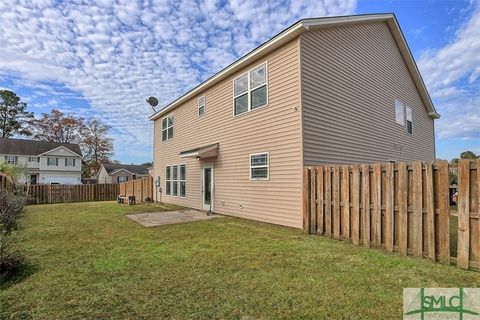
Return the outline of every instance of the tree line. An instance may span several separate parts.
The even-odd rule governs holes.
[[[82,176],[89,176],[92,172],[96,172],[100,167],[101,163],[112,162],[111,158],[113,155],[113,139],[108,135],[111,127],[94,118],[86,119],[74,115],[70,113],[66,114],[54,108],[50,113],[42,113],[39,117],[35,117],[34,113],[27,110],[27,104],[18,95],[11,91],[7,90],[0,90],[0,137],[7,139],[17,136],[24,136],[41,141],[79,144],[82,151]]]

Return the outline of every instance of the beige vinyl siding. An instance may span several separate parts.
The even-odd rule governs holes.
[[[154,176],[160,176],[162,184],[162,201],[202,209],[202,164],[214,163],[214,211],[218,213],[300,228],[302,226],[301,185],[302,181],[300,92],[299,41],[297,39],[286,44],[237,73],[201,93],[168,113],[174,115],[174,138],[168,141],[161,142],[161,117],[155,121],[155,159]],[[268,70],[268,106],[233,117],[233,79],[267,60]],[[186,198],[165,196],[165,165],[186,164]],[[270,167],[270,179],[266,181],[250,181],[249,154],[269,152]],[[219,142],[219,153],[217,158],[203,160],[185,159],[179,158],[179,152]],[[206,103],[206,113],[198,118],[198,97],[205,95]]]
[[[304,159],[305,164],[324,163],[354,163],[396,160],[435,160],[433,119],[429,117],[387,24],[383,23],[362,24],[311,31],[301,35],[301,62]],[[395,121],[395,98],[413,109],[413,135],[406,134],[406,126],[399,126]],[[395,148],[395,144],[403,146],[402,152]]]

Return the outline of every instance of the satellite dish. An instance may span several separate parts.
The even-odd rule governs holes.
[[[154,112],[158,112],[155,109],[155,108],[158,104],[158,99],[152,96],[150,97],[146,100],[147,102],[152,108]]]

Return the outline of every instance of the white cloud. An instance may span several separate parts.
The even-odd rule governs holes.
[[[471,4],[472,13],[468,20],[458,28],[453,40],[443,47],[425,52],[419,61],[419,66],[439,112],[443,116],[437,123],[437,134],[441,138],[480,139],[480,83],[479,79],[480,71],[480,2],[474,0]]]
[[[135,2],[131,0],[97,0],[96,4],[90,1],[74,0],[68,2],[5,0],[0,2],[0,73],[18,76],[34,87],[48,81],[60,83],[81,94],[90,102],[91,109],[71,110],[85,116],[96,115],[115,128],[114,136],[118,144],[133,146],[128,152],[148,157],[149,127],[147,117],[150,112],[144,101],[150,95],[157,96],[162,106],[294,22],[305,17],[347,14],[352,13],[357,1],[329,0],[325,1],[309,0],[291,0],[279,2],[244,0],[232,0],[220,7],[221,2],[216,0],[192,1],[147,0]],[[117,157],[127,156],[125,148],[116,148]]]

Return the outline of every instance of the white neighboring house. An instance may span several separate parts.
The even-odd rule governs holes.
[[[8,163],[22,166],[26,165],[29,179],[32,184],[81,184],[81,167],[82,161],[80,148],[78,144],[62,143],[17,139],[8,139],[0,138],[0,161],[3,160]]]

